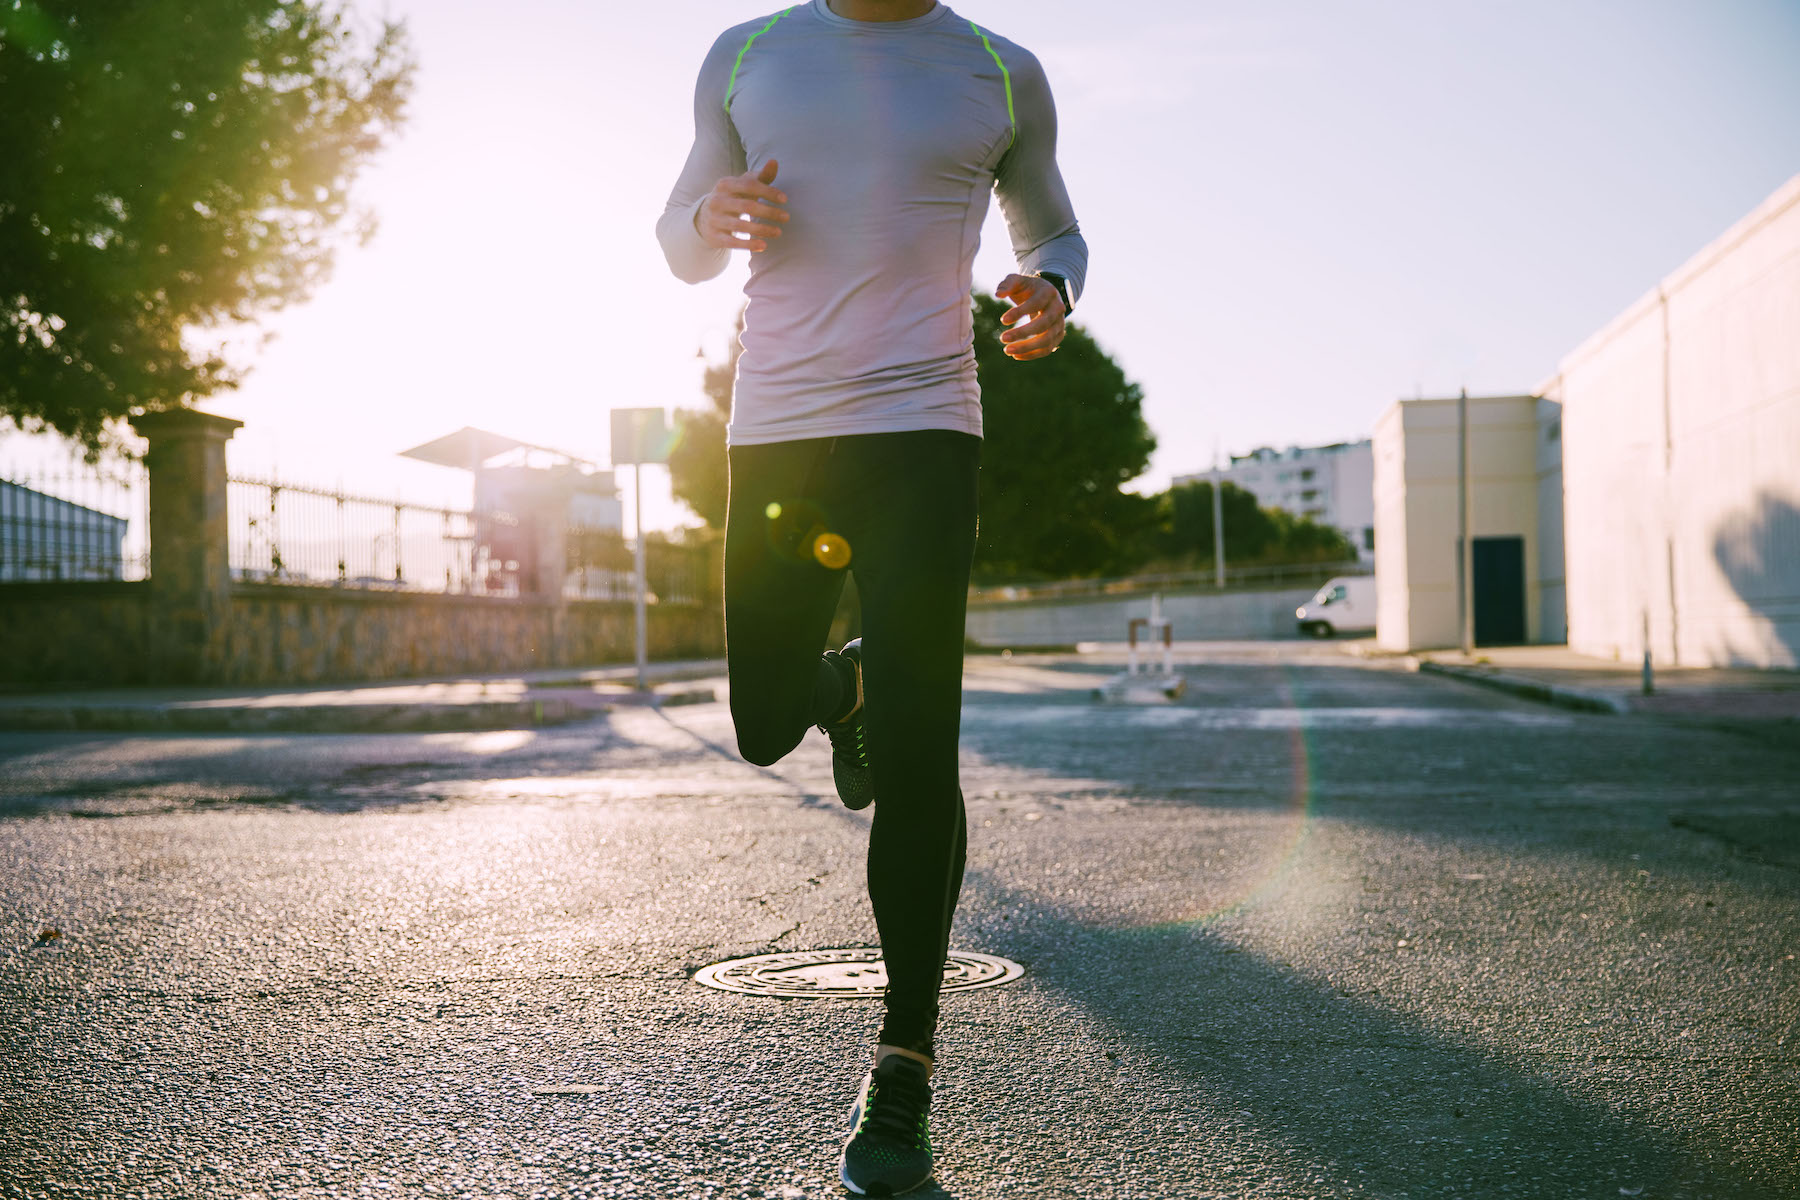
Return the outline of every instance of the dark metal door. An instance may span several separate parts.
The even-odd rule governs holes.
[[[1504,645],[1525,643],[1527,634],[1524,541],[1522,537],[1475,537],[1473,545],[1473,608],[1474,640],[1477,645]]]

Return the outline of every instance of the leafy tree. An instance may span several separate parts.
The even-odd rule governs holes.
[[[1159,515],[1155,499],[1122,492],[1120,486],[1143,472],[1157,443],[1141,414],[1142,391],[1078,324],[1072,323],[1057,354],[1023,363],[1005,357],[998,340],[1007,304],[979,292],[975,298],[975,345],[983,399],[985,439],[981,475],[980,525],[975,568],[980,578],[1071,577],[1129,570],[1142,560],[1144,537],[1154,529]]]
[[[1226,480],[1221,485],[1225,549],[1228,566],[1348,561],[1356,559],[1355,549],[1338,529],[1277,509],[1260,507],[1252,493]],[[1150,540],[1159,561],[1168,566],[1193,566],[1214,561],[1213,494],[1211,482],[1196,482],[1169,489],[1158,498],[1163,517],[1158,536]]]
[[[0,0],[0,291],[0,413],[27,429],[50,428],[97,448],[107,440],[107,422],[140,409],[167,408],[236,385],[239,375],[219,346],[226,328],[307,297],[329,275],[334,251],[352,231],[367,236],[373,225],[349,203],[348,187],[399,124],[413,66],[403,28],[392,23],[365,37],[335,0]]]
[[[1264,561],[1270,563],[1349,562],[1358,559],[1356,549],[1347,537],[1338,529],[1280,509],[1267,509],[1274,532],[1270,550],[1265,551]],[[1228,541],[1227,554],[1229,562],[1230,546]]]
[[[669,456],[672,494],[693,510],[712,529],[723,530],[726,521],[728,493],[727,476],[726,429],[730,415],[737,362],[742,350],[737,337],[743,330],[743,314],[741,309],[725,361],[706,364],[701,387],[711,402],[707,408],[677,411],[675,419],[676,437]]]
[[[998,340],[1005,303],[979,293],[975,298],[975,346],[983,396],[985,439],[981,472],[981,513],[975,570],[984,577],[1058,577],[1127,569],[1142,557],[1143,538],[1154,533],[1158,515],[1156,500],[1120,492],[1119,485],[1143,472],[1155,443],[1141,415],[1141,391],[1079,325],[1072,325],[1058,354],[1023,364],[1004,357]],[[726,511],[725,425],[729,417],[738,346],[734,338],[729,358],[707,366],[703,384],[712,406],[678,414],[681,433],[670,460],[674,494],[712,526],[723,527]]]
[[[1162,537],[1164,555],[1175,559],[1212,562],[1214,558],[1213,491],[1210,483],[1194,483],[1172,488],[1165,494],[1167,518]],[[1221,486],[1225,542],[1232,561],[1254,558],[1262,549],[1268,537],[1268,520],[1253,494],[1226,480]]]

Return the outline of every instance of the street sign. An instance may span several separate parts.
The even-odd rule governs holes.
[[[666,463],[672,446],[673,435],[664,409],[659,407],[615,408],[611,410],[611,461],[616,466],[627,464]]]

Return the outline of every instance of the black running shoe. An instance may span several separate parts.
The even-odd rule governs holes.
[[[922,1062],[892,1053],[867,1075],[851,1115],[852,1131],[841,1156],[840,1177],[846,1188],[859,1195],[894,1196],[922,1185],[931,1175],[933,1163],[928,1126],[930,1099],[929,1070]]]
[[[832,748],[832,762],[835,787],[842,801],[850,810],[862,810],[876,799],[867,747],[864,715],[862,670],[860,658],[861,638],[846,643],[841,653],[826,651],[826,658],[845,671],[854,686],[855,707],[851,715],[838,723],[818,726],[829,738]]]

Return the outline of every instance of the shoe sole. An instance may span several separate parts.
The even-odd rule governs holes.
[[[931,1178],[930,1174],[913,1184],[898,1190],[866,1191],[856,1185],[850,1178],[847,1168],[847,1163],[841,1156],[840,1161],[840,1180],[845,1187],[854,1194],[881,1197],[897,1196],[913,1191],[929,1182]]]
[[[847,1161],[840,1157],[840,1180],[844,1187],[854,1194],[861,1195],[870,1195],[866,1192],[855,1184],[850,1178],[847,1167]]]
[[[862,710],[865,702],[864,694],[863,671],[861,660],[860,646],[855,656],[845,656],[852,663],[854,670],[856,697],[856,704],[849,715],[854,715]]]
[[[865,703],[863,677],[863,670],[859,651],[854,657],[847,655],[842,656],[852,665],[855,684],[856,703],[845,720],[862,712]],[[838,796],[847,810],[855,812],[863,811],[872,805],[874,801],[873,797],[858,803],[853,803],[843,797],[841,790]]]

